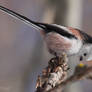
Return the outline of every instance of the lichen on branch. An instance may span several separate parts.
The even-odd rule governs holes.
[[[75,65],[75,70],[73,74],[73,76],[72,74],[69,78],[67,75],[67,73],[69,69],[67,62],[69,62],[66,54],[63,54],[60,58],[56,57],[51,59],[48,63],[48,65],[44,70],[43,68],[42,75],[38,76],[36,88],[36,92],[62,92],[67,84],[76,82],[77,81],[85,79],[91,79],[92,81],[92,61],[88,61],[85,63],[81,63],[76,66]]]

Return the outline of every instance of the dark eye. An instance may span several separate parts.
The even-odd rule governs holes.
[[[87,53],[84,53],[84,56],[87,56]]]
[[[81,57],[80,55],[80,61],[84,60],[83,59],[82,55]]]

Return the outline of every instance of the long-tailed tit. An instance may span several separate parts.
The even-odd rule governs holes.
[[[77,29],[70,27],[66,27],[55,24],[50,24],[35,22],[22,15],[15,12],[2,6],[0,6],[0,10],[1,10],[10,15],[18,19],[38,30],[40,30],[40,32],[44,37],[44,41],[46,42],[48,50],[51,54],[56,55],[60,57],[61,56],[63,52],[67,54],[67,56],[69,56],[74,55],[79,53],[79,59],[81,60],[85,57],[87,57],[86,60],[88,59],[92,59],[91,57],[92,53],[91,54],[92,44],[92,37],[85,33],[86,32],[81,31],[78,29]]]

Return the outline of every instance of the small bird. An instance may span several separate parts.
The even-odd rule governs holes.
[[[56,56],[59,57],[63,54],[61,53],[66,53],[67,56],[72,56],[76,54],[79,54],[79,60],[82,61],[84,57],[85,58],[86,56],[86,60],[88,60],[92,59],[92,50],[91,52],[92,46],[92,37],[87,34],[84,32],[78,29],[70,27],[65,27],[60,25],[54,24],[41,23],[33,21],[26,17],[11,10],[2,6],[0,6],[0,10],[1,10],[6,13],[13,17],[14,17],[22,21],[30,26],[31,26],[37,30],[40,30],[40,32],[43,36],[43,38],[46,43],[48,50],[51,54]]]

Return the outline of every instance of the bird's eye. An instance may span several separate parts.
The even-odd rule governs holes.
[[[84,56],[87,56],[87,53],[84,53]]]
[[[80,55],[80,61],[84,60],[83,59],[82,55],[81,57]]]

